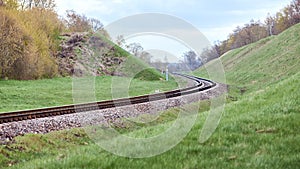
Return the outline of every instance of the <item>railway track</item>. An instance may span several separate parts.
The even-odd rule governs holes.
[[[155,101],[172,98],[191,94],[207,90],[212,88],[216,86],[215,82],[205,79],[193,76],[176,73],[172,73],[175,75],[184,77],[195,81],[196,85],[192,87],[174,90],[168,92],[160,93],[149,95],[140,96],[129,98],[120,99],[90,103],[79,104],[75,105],[71,105],[56,107],[44,108],[40,109],[12,112],[0,114],[0,124],[12,122],[22,121],[24,120],[40,118],[54,116],[70,114],[89,111],[105,109],[109,108],[125,106],[135,104],[145,103],[151,101]]]

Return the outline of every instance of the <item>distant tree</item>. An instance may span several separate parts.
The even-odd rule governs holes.
[[[257,41],[268,36],[268,34],[267,27],[258,21],[256,23],[253,19],[252,21],[251,19],[250,24],[245,24],[245,26],[234,31],[234,35],[233,33],[234,38],[234,42],[232,45],[231,49],[240,47]]]
[[[21,8],[23,10],[35,8],[48,9],[52,10],[54,9],[56,5],[55,0],[18,0]]]
[[[110,37],[106,35],[108,33],[103,29],[103,25],[100,20],[93,18],[89,18],[84,15],[81,15],[77,13],[73,10],[67,10],[67,16],[65,22],[70,31],[75,32],[90,32],[88,31],[98,32],[106,36],[106,37]]]
[[[144,50],[140,43],[132,43],[128,45],[126,45],[126,47],[129,51],[130,52],[133,54],[138,57],[140,53]]]
[[[185,53],[184,52],[183,59],[184,57],[184,62],[188,65],[191,70],[194,70],[200,67],[201,66],[201,62],[199,58],[195,52],[193,51],[189,51]]]
[[[244,25],[244,27],[239,27],[239,26],[234,30],[232,34],[229,35],[227,40],[222,41],[215,45],[213,50],[217,51],[212,51],[210,54],[214,55],[217,54],[220,56],[230,50],[238,48],[249,44],[257,41],[268,36],[269,35],[268,28],[268,27],[259,21],[257,21],[251,20],[250,23]]]
[[[121,47],[124,47],[125,43],[126,43],[123,35],[118,35],[116,40],[116,44]]]
[[[206,48],[204,49],[200,56],[202,58],[202,62],[205,63],[209,62],[209,61],[219,57],[219,55],[217,51],[217,47],[218,47],[216,44],[215,46]],[[201,60],[197,61],[201,63]],[[198,59],[200,59],[199,57]]]
[[[293,21],[292,20],[292,24],[295,24],[300,23],[300,0],[293,0],[290,6],[290,10],[289,10],[291,14],[291,17]]]
[[[90,20],[89,18],[89,22],[92,28],[92,30],[96,32],[102,30],[104,25],[102,24],[100,20],[93,18],[91,18]]]
[[[281,11],[277,12],[275,16],[268,16],[265,22],[268,26],[270,30],[270,23],[273,22],[273,27],[271,30],[273,34],[278,34],[282,32],[292,26],[298,23],[300,23],[300,0],[293,0],[290,4],[283,8]]]
[[[286,6],[281,13],[282,13],[285,19],[285,23],[287,24],[287,28],[292,26],[300,22],[300,0],[294,0],[289,4],[291,5]]]
[[[156,59],[155,61],[151,63],[152,66],[161,71],[165,71],[165,65],[160,59]]]
[[[139,58],[145,62],[149,64],[151,64],[151,60],[153,57],[151,54],[145,51],[144,51],[140,53]]]
[[[67,10],[67,17],[66,21],[67,27],[71,30],[69,31],[76,32],[86,32],[92,30],[92,25],[91,27],[90,23],[88,19],[85,15],[81,15],[77,14],[74,10]]]
[[[282,11],[284,12],[277,12],[275,18],[276,19],[275,24],[275,34],[278,34],[282,32],[288,28],[290,27],[289,21],[287,13],[287,8],[286,8]]]

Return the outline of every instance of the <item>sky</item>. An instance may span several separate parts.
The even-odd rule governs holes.
[[[125,17],[138,14],[149,13],[157,13],[170,15],[181,19],[197,28],[209,41],[212,44],[218,41],[226,40],[228,36],[237,26],[242,26],[250,21],[251,19],[263,21],[269,14],[273,15],[289,4],[292,0],[56,0],[57,5],[56,10],[60,15],[64,16],[66,10],[75,10],[77,13],[87,15],[85,16],[99,19],[105,26]],[[185,49],[174,51],[175,54]],[[139,41],[139,39],[135,37],[135,41]],[[150,43],[145,42],[145,46]],[[148,48],[154,48],[149,46]],[[178,50],[181,47],[177,47]],[[167,42],[162,39],[162,41]]]

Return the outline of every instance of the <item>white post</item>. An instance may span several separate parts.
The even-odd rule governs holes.
[[[168,66],[166,66],[166,81],[169,81],[168,73],[169,74],[168,70]]]

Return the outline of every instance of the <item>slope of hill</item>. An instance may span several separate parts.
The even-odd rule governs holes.
[[[226,74],[227,83],[233,88],[240,89],[244,92],[250,92],[262,89],[268,86],[276,83],[290,77],[300,71],[300,45],[299,41],[300,35],[300,24],[298,24],[289,29],[277,36],[274,36],[263,39],[258,42],[248,45],[238,49],[233,50],[220,58],[223,64]],[[203,76],[207,76],[203,67],[194,73]],[[213,66],[215,61],[212,61],[206,65],[209,66]]]
[[[96,76],[107,75],[126,76],[140,78],[144,80],[159,80],[163,77],[159,72],[154,69],[150,68],[150,66],[143,62],[112,42],[104,36],[99,33],[66,33],[60,37],[61,39],[61,49],[56,58],[59,65],[59,70],[60,74],[64,75],[68,75],[83,76],[87,74]]]

